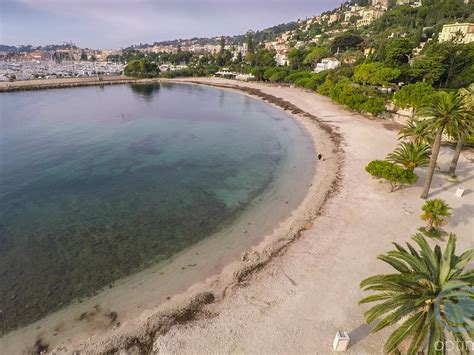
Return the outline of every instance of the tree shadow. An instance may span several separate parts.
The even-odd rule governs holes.
[[[443,192],[448,190],[448,189],[454,185],[455,186],[462,186],[462,184],[466,182],[474,179],[474,176],[470,176],[466,178],[465,179],[450,183],[448,186],[444,185],[436,189],[431,189],[429,196],[430,198],[434,196],[438,195]]]
[[[365,323],[363,323],[349,333],[350,338],[350,342],[349,346],[351,347],[355,345],[364,339],[371,333],[372,327],[372,326]]]
[[[474,214],[474,205],[470,204],[463,204],[463,205],[457,208],[453,211],[452,217],[448,220],[448,225],[455,226],[461,225],[461,224],[465,225],[470,223],[470,220]]]

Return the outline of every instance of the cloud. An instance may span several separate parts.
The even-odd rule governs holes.
[[[82,46],[99,47],[120,47],[142,42],[147,43],[168,39],[243,33],[249,29],[260,29],[288,21],[315,15],[325,9],[335,7],[334,0],[242,0],[238,1],[228,0],[224,1],[220,0],[1,0],[15,4],[23,9],[16,14],[14,24],[13,17],[8,14],[9,7],[7,5],[5,18],[7,23],[3,29],[8,38],[17,38],[25,43],[37,42],[39,38],[51,38],[47,43],[62,41],[70,39]],[[28,32],[35,35],[30,38],[24,38]]]

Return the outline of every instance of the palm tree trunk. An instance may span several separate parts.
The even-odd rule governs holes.
[[[461,136],[458,141],[456,146],[455,150],[451,163],[450,167],[448,172],[450,176],[455,177],[455,173],[460,155],[462,150],[464,138],[465,137]]]
[[[429,218],[428,221],[427,225],[425,229],[427,230],[425,231],[431,231],[433,227],[433,218]]]
[[[438,129],[432,148],[432,154],[430,160],[429,169],[427,179],[422,193],[421,196],[422,199],[426,199],[428,196],[435,168],[436,168],[437,159],[439,154],[441,143],[442,134],[444,129],[444,125]]]

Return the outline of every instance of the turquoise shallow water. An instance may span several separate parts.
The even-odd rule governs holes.
[[[302,129],[284,113],[258,101],[219,89],[183,84],[95,87],[0,94],[0,334],[38,319],[76,299],[90,296],[117,280],[170,257],[226,227],[263,192],[273,183],[294,142],[302,137]]]

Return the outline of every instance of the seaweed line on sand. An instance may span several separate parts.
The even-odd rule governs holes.
[[[334,144],[333,153],[337,155],[336,164],[336,172],[333,177],[329,189],[325,192],[321,202],[315,208],[314,212],[310,218],[296,223],[292,226],[286,236],[279,239],[267,246],[260,252],[244,253],[242,260],[247,264],[234,272],[232,281],[217,295],[211,292],[202,292],[195,295],[185,304],[166,311],[158,312],[148,318],[144,325],[128,333],[120,335],[113,335],[97,344],[93,345],[94,353],[113,354],[125,352],[136,354],[149,354],[153,352],[153,344],[158,336],[166,334],[172,327],[185,324],[196,320],[216,316],[211,312],[206,310],[206,306],[224,299],[230,290],[245,286],[251,278],[255,274],[271,262],[274,257],[284,254],[290,245],[301,237],[304,231],[310,229],[318,216],[322,214],[326,202],[340,191],[342,177],[342,169],[344,160],[342,147],[343,137],[333,126],[323,122],[317,117],[302,110],[290,102],[263,92],[257,89],[235,85],[222,85],[211,83],[205,83],[193,81],[185,81],[192,84],[201,84],[229,89],[239,90],[268,102],[299,116],[310,120],[325,132]]]

